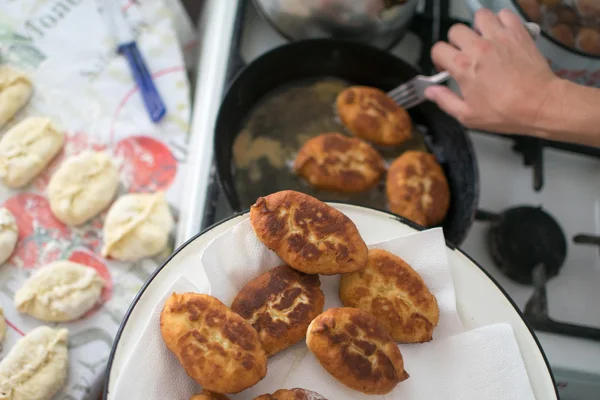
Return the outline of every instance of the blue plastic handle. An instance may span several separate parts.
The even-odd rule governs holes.
[[[125,55],[128,61],[133,77],[139,88],[146,108],[152,121],[156,123],[160,121],[166,114],[166,108],[156,88],[142,56],[137,47],[136,42],[132,42],[119,45],[118,52]]]

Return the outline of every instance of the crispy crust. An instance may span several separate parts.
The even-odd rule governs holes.
[[[240,316],[233,312],[217,299],[206,294],[188,293],[173,293],[166,302],[161,314],[160,326],[162,336],[167,346],[176,356],[188,375],[204,388],[217,393],[236,393],[254,385],[267,374],[267,359],[256,331]]]
[[[430,292],[420,275],[399,257],[384,250],[371,248],[366,268],[360,271],[344,274],[341,279],[339,293],[344,306],[359,308],[374,315],[379,322],[390,334],[395,341],[408,343],[432,341],[432,333],[439,320],[439,310],[435,296]]]
[[[255,400],[327,400],[326,398],[319,394],[315,392],[304,389],[299,388],[295,388],[290,390],[284,389],[278,390],[272,394],[264,394],[253,399]]]
[[[194,395],[189,399],[192,400],[228,400],[230,399],[226,396],[221,394],[211,392],[206,390],[202,390],[201,394]]]
[[[313,320],[307,332],[307,345],[309,349],[317,358],[323,367],[336,379],[349,387],[367,394],[387,394],[400,382],[408,378],[400,351],[390,335],[377,321],[371,314],[356,308],[331,308]]]
[[[353,222],[341,212],[313,197],[302,193],[288,190],[275,193],[258,199],[250,211],[250,220],[255,233],[262,242],[293,268],[305,273],[330,275],[358,270],[366,266],[367,256],[367,247]]]
[[[407,151],[395,160],[390,166],[387,177],[387,195],[391,211],[395,213],[427,227],[438,225],[443,222],[450,204],[450,191],[447,179],[441,167],[437,162],[434,155],[418,151]]]
[[[341,120],[351,133],[360,138],[382,145],[399,145],[412,137],[412,123],[408,112],[397,104],[381,90],[372,87],[362,86],[353,86],[341,92],[336,99],[337,112]]]
[[[314,187],[324,189],[352,193],[360,192],[369,189],[378,182],[385,169],[382,157],[369,144],[358,138],[350,138],[338,133],[324,133],[305,142],[295,160],[294,169],[297,174],[305,179]]]
[[[233,301],[230,309],[240,315],[254,327],[258,333],[267,356],[271,356],[302,340],[311,321],[324,310],[324,295],[320,288],[319,275],[308,275],[297,271],[284,264],[274,268],[259,276],[245,285]]]

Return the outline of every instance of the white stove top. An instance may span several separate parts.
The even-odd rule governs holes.
[[[547,285],[550,314],[555,319],[576,324],[584,324],[600,327],[600,313],[597,306],[600,302],[600,256],[598,247],[573,244],[572,237],[578,233],[600,234],[600,186],[597,179],[600,168],[600,160],[559,151],[545,150],[544,159],[545,185],[539,194],[532,189],[532,169],[523,166],[521,156],[510,149],[512,142],[499,138],[472,134],[479,163],[481,188],[479,208],[499,212],[510,207],[524,204],[538,206],[553,215],[564,231],[567,242],[567,258],[558,276],[550,280]],[[461,248],[488,270],[522,309],[533,291],[530,286],[515,283],[503,275],[494,265],[485,244],[485,235],[488,222],[476,222]]]
[[[544,171],[545,183],[541,192],[537,193],[533,190],[533,170],[523,165],[522,156],[511,149],[513,144],[511,140],[471,132],[479,164],[480,178],[480,209],[499,213],[511,207],[526,205],[540,206],[555,217],[565,233],[567,244],[567,258],[558,276],[547,282],[549,310],[551,318],[559,321],[600,327],[600,256],[598,247],[573,244],[572,237],[578,233],[600,235],[600,184],[597,178],[600,174],[600,160],[570,153],[552,150],[544,150]],[[598,375],[595,380],[600,382],[600,342],[536,332],[559,383],[567,375],[570,384],[573,376],[580,377],[579,373]],[[476,221],[461,248],[490,273],[522,310],[533,291],[532,287],[515,283],[503,275],[494,265],[486,246],[486,232],[489,223]],[[287,42],[258,16],[251,4],[247,9],[242,42],[242,58],[248,63],[265,52]],[[421,50],[419,39],[410,33],[391,52],[412,64],[416,63]],[[194,125],[205,131],[200,143],[192,146],[198,148],[212,147],[212,125],[196,122],[200,117],[196,115]],[[463,1],[453,1],[451,13],[453,17],[469,20],[470,16]],[[190,182],[203,178],[200,182],[206,182],[210,163],[204,160],[199,163],[201,171],[191,171]],[[180,233],[180,239],[189,237],[199,231],[198,222],[189,222]],[[223,20],[232,19],[219,0],[211,0],[208,5],[221,10]],[[196,204],[204,204],[205,193],[201,191],[205,184],[196,189]],[[229,48],[222,49],[223,43],[230,43],[222,38],[220,52],[215,48],[215,54],[229,54]],[[198,221],[201,213],[188,213],[188,221]],[[200,69],[200,77],[211,71]],[[200,84],[197,91],[209,90]],[[219,90],[213,89],[219,96],[213,98],[221,98]],[[217,24],[214,20],[206,24]]]
[[[600,302],[600,256],[597,247],[573,244],[572,237],[578,233],[600,234],[600,186],[597,179],[600,169],[600,160],[583,156],[552,150],[544,150],[544,163],[545,183],[541,193],[536,193],[533,189],[532,169],[523,166],[522,157],[511,149],[512,141],[471,133],[478,160],[480,175],[480,209],[499,212],[511,207],[521,205],[539,205],[553,216],[563,229],[567,242],[567,257],[559,275],[547,282],[549,315],[557,321],[600,327],[600,313],[597,306]],[[565,369],[600,374],[600,342],[573,338],[540,332],[536,332],[552,366]],[[513,282],[496,268],[487,249],[486,235],[489,223],[476,221],[461,248],[489,272],[506,291],[522,310],[533,291],[532,287]]]

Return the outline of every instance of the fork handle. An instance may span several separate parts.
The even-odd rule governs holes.
[[[440,84],[446,81],[451,77],[449,73],[450,72],[444,71],[430,77],[429,80],[432,84]]]

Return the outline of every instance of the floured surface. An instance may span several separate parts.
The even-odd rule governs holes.
[[[173,14],[170,9],[176,1],[155,0],[140,2],[121,1],[124,15],[133,30],[137,43],[167,109],[167,115],[159,125],[150,121],[125,57],[116,54],[116,43],[94,0],[70,1],[30,0],[10,1],[0,0],[2,18],[0,44],[1,62],[26,73],[34,87],[30,102],[0,131],[1,138],[19,122],[30,116],[50,118],[64,136],[63,148],[29,185],[17,191],[0,187],[0,203],[15,215],[19,241],[9,259],[0,268],[0,305],[4,310],[7,328],[0,359],[4,358],[20,338],[43,323],[30,316],[19,313],[13,303],[14,294],[34,272],[55,261],[68,260],[94,268],[105,282],[96,305],[74,322],[59,324],[70,332],[68,381],[57,397],[77,400],[98,399],[109,353],[119,325],[133,298],[148,277],[169,253],[128,263],[115,262],[101,256],[104,210],[96,210],[100,213],[78,227],[67,226],[53,215],[48,199],[48,182],[65,160],[86,150],[106,152],[119,171],[119,194],[163,191],[171,208],[177,210],[181,199],[182,179],[187,156],[186,148],[190,110],[189,84],[184,63],[184,48],[193,50],[196,39],[191,22]],[[86,204],[77,203],[77,214],[87,218]],[[178,37],[177,33],[192,33]]]

